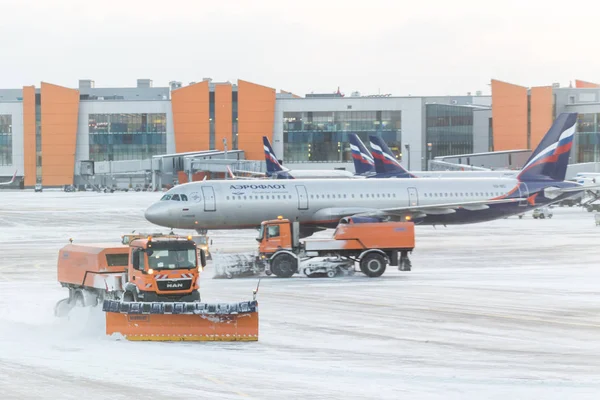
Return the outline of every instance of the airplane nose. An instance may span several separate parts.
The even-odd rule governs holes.
[[[160,226],[169,227],[173,227],[172,225],[173,221],[170,221],[168,207],[165,207],[161,204],[154,204],[149,207],[145,212],[145,216],[146,220],[152,223]]]

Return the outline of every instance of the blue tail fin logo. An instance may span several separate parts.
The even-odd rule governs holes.
[[[521,181],[538,181],[543,180],[564,181],[568,164],[570,154],[576,129],[577,113],[562,113],[556,119],[519,174],[517,178]]]
[[[282,167],[277,158],[267,137],[263,136],[263,144],[267,171],[266,175],[270,177],[275,176],[279,179],[293,179],[293,177]]]
[[[375,162],[371,154],[364,144],[356,134],[352,133],[353,134],[349,134],[349,141],[356,174],[360,175],[364,175],[368,174],[375,173]]]
[[[375,166],[377,174],[394,174],[403,175],[409,177],[413,177],[415,176],[409,173],[397,160],[392,152],[383,140],[377,136],[370,135],[369,138],[375,162]]]

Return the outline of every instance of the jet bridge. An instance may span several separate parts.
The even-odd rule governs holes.
[[[210,175],[215,174],[224,175],[227,180],[227,166],[235,173],[249,172],[256,173],[264,172],[266,168],[265,161],[245,160],[245,154],[243,150],[230,150],[226,151],[214,150],[206,150],[208,151],[189,152],[152,156],[152,182],[153,188],[159,188],[166,184],[170,184],[178,180],[181,172],[185,173],[188,181],[192,181],[193,175],[199,172],[204,172]]]

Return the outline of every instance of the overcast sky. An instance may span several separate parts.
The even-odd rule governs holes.
[[[557,81],[566,86],[574,78],[600,82],[600,52],[597,39],[600,35],[600,1],[478,0],[388,0],[296,0],[224,0],[216,1],[160,0],[0,0],[0,88],[18,88],[24,85],[38,85],[43,81],[76,88],[79,79],[94,79],[97,87],[135,86],[137,78],[151,78],[156,86],[166,86],[171,79],[187,83],[211,76],[216,81],[242,79],[299,94],[333,92],[339,87],[348,95],[355,90],[363,94],[426,95],[464,94],[478,90],[490,93],[489,80],[495,78],[526,86],[547,85]]]

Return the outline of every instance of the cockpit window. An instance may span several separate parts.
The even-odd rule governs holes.
[[[182,201],[188,201],[188,199],[186,195],[182,194],[180,196]]]
[[[173,194],[171,200],[176,201],[180,201],[180,198],[178,194],[174,194],[174,196]]]
[[[171,199],[171,195],[167,194],[165,194],[161,199],[161,201],[167,201]]]

